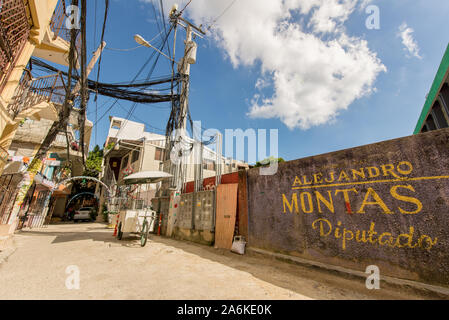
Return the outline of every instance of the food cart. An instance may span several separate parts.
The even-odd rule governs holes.
[[[125,233],[132,233],[140,235],[140,241],[142,248],[146,244],[149,232],[151,232],[155,229],[157,215],[150,205],[144,205],[140,199],[133,199],[130,195],[132,201],[129,201],[132,203],[130,207],[125,209],[121,209],[118,216],[117,233],[117,237],[120,241]],[[145,171],[132,174],[124,178],[125,185],[129,186],[133,185],[137,188],[132,191],[135,191],[139,186],[157,183],[165,179],[169,179],[173,175],[160,171]]]

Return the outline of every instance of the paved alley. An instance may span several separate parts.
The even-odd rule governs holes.
[[[112,235],[112,230],[106,229],[105,225],[96,223],[51,225],[47,228],[23,231],[16,235],[15,242],[17,249],[0,267],[0,299],[406,299],[417,299],[424,298],[413,294],[397,293],[391,290],[382,289],[374,292],[366,289],[362,281],[344,279],[324,272],[260,257],[246,255],[242,256],[205,246],[150,235],[151,239],[142,249],[136,237],[128,236],[121,241],[116,240]],[[68,290],[66,286],[66,280],[70,275],[65,272],[69,266],[77,266],[80,276],[80,288]]]

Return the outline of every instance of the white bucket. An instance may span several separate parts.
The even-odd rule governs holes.
[[[234,239],[232,246],[231,251],[241,255],[245,254],[245,249],[246,243],[243,236],[235,236]]]

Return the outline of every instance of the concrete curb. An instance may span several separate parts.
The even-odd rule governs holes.
[[[313,261],[297,257],[272,252],[257,248],[249,247],[245,250],[250,254],[257,255],[261,255],[277,259],[277,260],[309,267],[314,267],[337,273],[344,276],[348,276],[358,278],[365,281],[367,277],[366,273],[359,271]],[[407,287],[425,294],[432,293],[449,300],[449,288],[442,287],[409,280],[402,279],[385,276],[381,276],[380,280],[395,287]]]

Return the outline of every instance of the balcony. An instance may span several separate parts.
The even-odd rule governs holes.
[[[68,42],[70,42],[71,38],[70,30],[64,28],[65,24],[65,20],[67,19],[66,8],[66,3],[64,0],[60,0],[58,3],[51,20],[50,27],[53,32],[53,40],[54,40],[58,37],[59,37]]]
[[[72,2],[68,0],[53,0],[49,1],[33,0],[28,0],[31,20],[33,21],[33,27],[30,36],[30,40],[36,45],[33,56],[58,64],[68,66],[68,55],[70,48],[71,31],[66,26],[66,21],[69,17],[66,12],[67,8]],[[76,48],[76,56],[79,51],[81,37],[77,31]]]
[[[65,92],[65,85],[60,73],[34,78],[28,70],[25,71],[15,92],[15,94],[7,109],[13,120],[20,114],[43,103],[47,103],[52,102],[56,104],[61,104],[64,102]],[[48,105],[44,105],[39,109],[44,109]],[[32,110],[32,113],[36,113],[37,110]]]
[[[0,92],[2,91],[12,70],[13,70],[16,61],[27,41],[30,31],[30,26],[28,19],[25,3],[23,0],[2,0],[0,3]]]
[[[7,163],[9,155],[7,150],[6,150],[2,147],[0,145],[0,165],[5,164]]]

